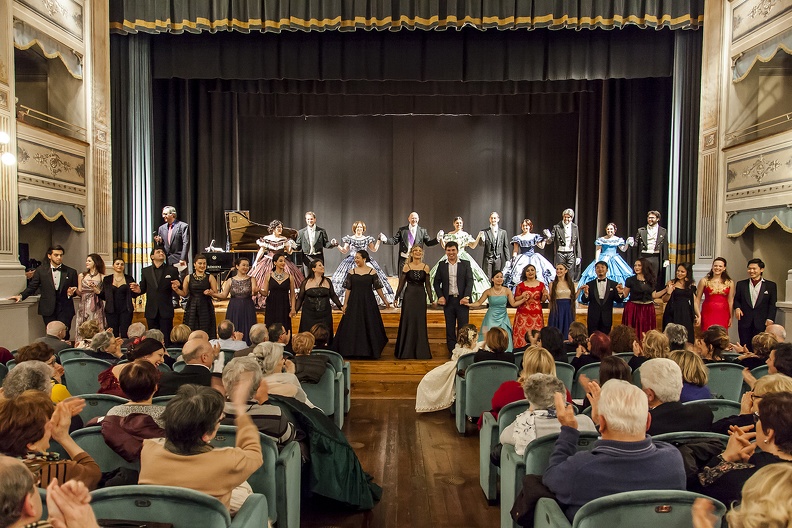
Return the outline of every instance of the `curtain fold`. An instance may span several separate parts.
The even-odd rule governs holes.
[[[767,229],[775,222],[786,232],[792,233],[792,209],[786,206],[780,207],[773,207],[762,209],[755,209],[740,211],[735,213],[731,213],[728,219],[727,232],[727,237],[731,238],[735,238],[739,237],[752,225],[759,229]]]
[[[236,31],[241,33],[294,31],[421,30],[457,29],[471,27],[478,29],[568,29],[621,28],[630,25],[646,28],[662,28],[683,29],[700,27],[703,22],[704,0],[591,0],[583,2],[576,0],[523,0],[516,2],[498,2],[490,0],[471,0],[454,2],[399,0],[162,0],[110,0],[111,31],[121,34],[142,32],[151,33],[190,33]]]
[[[734,61],[732,68],[732,82],[737,83],[747,78],[753,67],[759,63],[766,63],[773,59],[780,50],[792,56],[792,27],[767,40],[758,45],[751,48],[740,54]]]
[[[45,57],[49,59],[58,58],[63,64],[69,73],[75,78],[81,80],[83,79],[83,71],[82,56],[72,49],[33,26],[15,18],[14,21],[14,47],[21,50],[25,50],[35,45],[37,45]]]

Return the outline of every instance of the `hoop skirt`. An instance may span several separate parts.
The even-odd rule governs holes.
[[[731,317],[728,300],[730,286],[716,285],[713,289],[708,281],[705,286],[703,292],[703,299],[701,309],[701,328],[703,332],[713,325],[720,325],[728,329]]]
[[[527,345],[525,338],[527,332],[534,329],[539,330],[544,326],[542,304],[541,299],[545,286],[541,283],[534,287],[526,287],[523,282],[517,283],[515,296],[519,296],[524,293],[528,293],[529,297],[523,304],[518,307],[516,312],[513,330],[513,342],[516,348],[523,347]]]
[[[242,333],[246,342],[250,344],[249,335],[250,328],[256,323],[256,312],[254,302],[252,298],[252,281],[250,277],[245,280],[239,280],[231,279],[230,298],[227,308],[227,319],[233,323],[236,330]]]
[[[388,340],[380,313],[376,302],[374,289],[380,289],[382,285],[377,273],[361,275],[350,272],[342,285],[344,289],[349,289],[351,297],[347,300],[346,312],[339,323],[333,344],[333,349],[345,357],[379,359],[382,351]]]
[[[536,245],[543,240],[542,236],[531,233],[525,236],[521,235],[514,236],[511,240],[512,244],[518,244],[519,248],[519,254],[511,259],[506,265],[503,271],[504,277],[504,286],[514,290],[515,286],[520,282],[523,269],[530,264],[535,266],[537,273],[537,279],[547,285],[555,279],[555,266],[548,261],[545,257],[535,252]]]
[[[693,305],[695,301],[695,287],[691,287],[686,289],[675,288],[670,297],[663,314],[663,328],[672,323],[679,324],[685,327],[688,333],[688,342],[693,343],[695,338],[694,329],[694,325],[695,313]]]
[[[269,235],[258,240],[259,246],[263,247],[266,251],[255,263],[249,274],[257,279],[258,284],[263,286],[265,277],[267,273],[273,271],[273,263],[272,258],[276,251],[284,251],[287,244],[290,240],[286,238],[278,239],[271,238]],[[304,280],[303,274],[299,267],[286,257],[286,271],[294,280],[295,285],[300,285]],[[266,304],[266,298],[259,292],[254,298],[254,302],[256,309],[263,309]]]
[[[349,254],[340,262],[338,267],[331,278],[333,287],[339,298],[343,302],[345,294],[345,284],[347,275],[351,269],[355,267],[354,258],[357,251],[363,250],[367,250],[369,244],[376,242],[375,238],[367,236],[361,239],[357,239],[349,235],[342,237],[342,244],[349,244]],[[388,281],[386,276],[377,262],[373,258],[366,264],[376,271],[382,288],[386,298],[390,303],[393,303],[394,297],[394,292]],[[381,299],[376,297],[375,302],[381,305]]]
[[[403,297],[395,352],[395,356],[400,359],[432,359],[428,338],[427,321],[427,290],[432,291],[428,281],[428,274],[423,270],[410,270],[402,280],[406,281]]]
[[[202,280],[196,280],[194,274],[190,276],[188,288],[188,294],[186,306],[184,310],[184,322],[192,331],[199,330],[203,330],[208,334],[210,339],[216,339],[216,323],[214,306],[211,298],[203,293],[207,289],[211,286],[208,274],[204,276]]]
[[[416,412],[433,412],[451,407],[455,400],[455,380],[457,372],[457,362],[460,357],[474,353],[478,350],[478,346],[471,350],[458,345],[453,351],[450,360],[428,372],[419,383],[416,396]]]
[[[618,253],[618,248],[626,243],[623,238],[617,237],[609,238],[601,237],[595,241],[595,245],[601,247],[599,261],[605,261],[608,265],[607,278],[624,285],[627,278],[635,274],[632,268]],[[598,260],[593,260],[586,268],[581,275],[578,284],[582,285],[587,283],[596,278],[595,265]]]
[[[511,322],[507,313],[508,299],[508,295],[500,295],[494,296],[490,295],[487,299],[489,303],[489,307],[483,319],[480,330],[478,340],[481,344],[485,339],[485,336],[488,330],[493,327],[500,327],[507,331],[509,344],[505,352],[509,352],[513,351],[512,330]]]
[[[468,244],[474,241],[474,238],[466,232],[460,231],[456,233],[448,233],[443,236],[444,243],[451,241],[458,243],[458,258],[470,263],[473,276],[473,287],[470,301],[475,303],[490,286],[490,278],[486,276],[484,271],[477,262],[470,257],[466,250]],[[447,256],[443,255],[430,271],[430,284],[433,283],[435,275],[438,267],[441,262],[447,262]],[[437,300],[436,295],[433,290],[433,301]]]

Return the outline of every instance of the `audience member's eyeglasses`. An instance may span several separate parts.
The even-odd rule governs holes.
[[[756,424],[760,421],[760,417],[758,413],[759,412],[754,412],[753,415],[754,424]]]
[[[218,424],[222,423],[222,422],[226,417],[226,413],[222,411],[220,417],[217,422]]]
[[[759,395],[752,392],[750,393],[750,398],[752,402],[752,403],[757,399],[762,399],[763,397],[763,395]]]

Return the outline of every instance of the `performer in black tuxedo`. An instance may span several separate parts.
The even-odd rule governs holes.
[[[499,214],[496,212],[492,212],[489,218],[489,227],[481,231],[476,239],[483,238],[484,244],[484,251],[481,265],[486,277],[492,277],[496,271],[501,271],[509,260],[509,240],[507,232],[503,229],[499,228]]]
[[[446,326],[447,347],[450,353],[454,350],[456,343],[456,336],[459,329],[469,323],[469,305],[473,287],[473,275],[470,263],[458,258],[458,244],[452,240],[446,243],[445,249],[448,260],[439,262],[433,284],[434,289],[437,296],[437,304],[443,306]]]
[[[35,271],[26,289],[18,295],[9,297],[17,302],[25,299],[38,291],[39,295],[38,312],[42,317],[46,326],[53,321],[61,321],[66,327],[66,334],[63,339],[68,340],[72,321],[75,315],[75,310],[72,298],[78,287],[78,275],[75,269],[62,264],[64,249],[59,245],[48,248],[47,255],[49,265],[45,264],[38,267]]]
[[[155,243],[163,247],[167,260],[167,264],[175,266],[178,264],[180,268],[186,267],[188,259],[190,245],[188,224],[177,219],[177,215],[175,207],[171,206],[165,206],[162,211],[162,217],[166,222],[159,227],[157,236],[154,237]]]
[[[669,265],[669,251],[667,229],[660,227],[658,223],[661,217],[659,211],[649,211],[647,214],[647,225],[638,229],[637,233],[634,239],[630,245],[638,244],[638,256],[635,258],[646,258],[649,262],[653,269],[654,273],[657,278],[656,283],[661,290],[665,284],[665,270]]]
[[[588,303],[587,324],[589,335],[597,330],[609,335],[612,326],[613,304],[622,300],[623,286],[607,278],[608,266],[606,262],[601,261],[596,263],[595,268],[597,278],[580,287],[583,292],[581,302]]]
[[[436,237],[431,237],[426,229],[418,225],[419,220],[419,216],[417,212],[411,212],[408,218],[408,225],[399,228],[392,238],[388,237],[384,234],[380,233],[379,238],[382,242],[391,245],[399,244],[399,257],[397,270],[401,271],[409,257],[409,252],[413,246],[433,246],[439,243]]]
[[[318,260],[324,261],[323,249],[338,246],[336,239],[329,239],[326,230],[320,227],[316,226],[316,216],[314,212],[309,211],[305,213],[306,227],[299,230],[296,241],[298,248],[302,253],[302,262],[304,269],[304,276],[308,276],[311,268],[310,267],[313,261]]]
[[[757,257],[748,261],[747,268],[749,278],[736,282],[734,302],[734,314],[738,322],[738,331],[741,344],[752,350],[752,340],[755,335],[766,330],[767,326],[773,324],[776,316],[777,284],[762,277],[765,266],[764,262]]]
[[[562,262],[572,273],[572,277],[576,281],[579,279],[581,258],[582,253],[578,227],[573,221],[575,213],[570,207],[562,212],[562,221],[553,226],[552,231],[548,230],[544,231],[547,241],[552,241],[554,244],[555,258],[554,263],[556,266]]]
[[[167,347],[170,343],[170,334],[173,324],[174,310],[172,302],[174,287],[180,288],[179,271],[173,266],[165,262],[166,258],[164,249],[160,247],[155,247],[151,254],[153,265],[142,268],[142,277],[138,285],[130,284],[130,290],[134,293],[147,294],[145,312],[148,329],[159,329],[163,332]]]

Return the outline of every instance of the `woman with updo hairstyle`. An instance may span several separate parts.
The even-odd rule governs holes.
[[[589,339],[587,327],[584,323],[575,321],[570,324],[568,335],[568,341],[564,341],[564,353],[576,353],[579,347],[581,346],[587,349],[589,345],[588,342]],[[611,338],[613,341],[613,333],[611,333]]]
[[[731,343],[727,332],[725,328],[719,325],[711,325],[710,328],[702,332],[701,338],[696,340],[699,348],[699,353],[705,364],[721,362],[726,361],[722,354],[730,349]]]
[[[255,279],[260,290],[254,297],[255,309],[263,309],[266,304],[266,298],[262,293],[265,282],[265,277],[274,270],[273,257],[276,252],[280,252],[291,255],[297,246],[295,240],[284,236],[284,226],[280,220],[273,220],[268,227],[269,234],[256,240],[260,248],[257,254],[249,275]],[[285,258],[285,272],[289,274],[295,285],[300,285],[304,280],[304,276],[300,268],[288,258]],[[288,228],[288,236],[295,237],[297,232]]]
[[[124,339],[114,337],[112,331],[106,331],[97,333],[92,339],[90,344],[90,348],[86,350],[86,354],[91,357],[105,361],[112,365],[116,365],[120,361],[125,358],[125,353],[120,349]]]
[[[472,354],[478,349],[479,344],[477,340],[478,331],[475,325],[468,324],[461,327],[457,332],[456,346],[450,360],[428,372],[419,383],[416,396],[416,413],[431,412],[449,408],[455,400],[455,379],[457,372],[457,362],[460,357]]]
[[[141,360],[147,361],[157,368],[163,363],[166,352],[161,342],[151,338],[146,338],[138,343],[133,345],[128,349],[127,354],[128,363],[124,363],[113,366],[104,371],[99,374],[98,378],[100,385],[99,394],[109,394],[128,399],[130,398],[122,389],[119,382],[119,377],[122,371],[130,366],[134,361]]]
[[[751,352],[746,349],[744,353],[739,356],[735,361],[746,369],[751,370],[760,366],[764,365],[769,357],[772,347],[776,345],[778,341],[774,335],[767,332],[761,332],[754,336],[752,340],[752,345],[753,351]]]
[[[478,350],[474,357],[474,363],[495,360],[514,364],[515,360],[515,355],[511,352],[507,352],[510,342],[510,335],[505,329],[496,326],[489,329],[485,336],[484,342],[485,348]]]
[[[370,258],[368,251],[377,252],[380,246],[381,241],[365,234],[367,228],[365,222],[357,219],[352,225],[353,234],[344,236],[337,248],[342,254],[348,254],[339,264],[331,278],[333,288],[342,302],[346,302],[345,296],[348,289],[345,285],[348,275],[358,264],[355,256],[362,251],[366,253],[366,265],[376,272],[387,299],[382,301],[382,305],[386,306],[394,301],[395,294],[379,264],[374,260]]]
[[[104,330],[98,320],[90,319],[78,326],[78,338],[75,343],[75,348],[87,349],[91,348],[90,344],[93,337]]]
[[[179,296],[188,298],[184,310],[184,324],[195,330],[202,330],[206,332],[210,339],[215,339],[217,335],[216,326],[217,326],[213,301],[213,296],[217,295],[217,282],[214,276],[207,272],[207,259],[205,255],[198,253],[193,258],[193,272],[185,277],[181,287],[172,287]]]
[[[220,300],[230,298],[227,308],[226,318],[234,324],[235,329],[243,334],[243,339],[250,345],[249,333],[250,329],[256,322],[256,311],[253,296],[258,294],[260,288],[256,279],[248,274],[251,268],[249,257],[242,256],[237,259],[234,266],[236,273],[233,277],[229,277],[223,284],[220,292],[213,295],[213,299]]]
[[[580,347],[576,353],[576,357],[572,359],[571,364],[575,369],[576,373],[581,368],[586,365],[599,362],[606,357],[612,355],[611,345],[611,341],[609,336],[600,331],[596,331],[589,337],[589,348],[587,349]]]
[[[295,374],[296,369],[295,364],[284,356],[282,345],[268,341],[256,346],[251,354],[258,362],[267,385],[269,394],[294,398],[301,402],[313,407],[302,388],[300,382]]]

